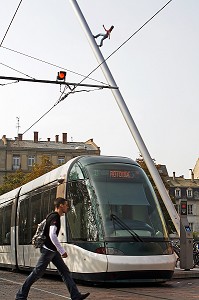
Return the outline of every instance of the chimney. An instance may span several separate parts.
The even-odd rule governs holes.
[[[62,138],[63,136],[62,140],[63,144],[67,144],[67,133],[62,133]]]
[[[2,140],[5,146],[6,144],[7,146],[7,142],[6,135],[3,135]]]
[[[194,174],[192,170],[193,169],[189,169],[191,173],[190,172],[191,177],[191,181],[194,182]]]
[[[19,133],[18,134],[18,141],[22,141],[23,135]]]
[[[34,132],[34,143],[38,143],[38,132]]]
[[[173,172],[173,180],[175,180],[175,172]]]
[[[50,138],[47,138],[47,141],[50,142]]]
[[[55,138],[55,142],[58,143],[59,141],[59,135],[56,135]]]

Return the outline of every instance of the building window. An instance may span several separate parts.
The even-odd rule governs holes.
[[[199,192],[198,191],[194,191],[194,199],[199,199]]]
[[[35,163],[35,156],[33,155],[29,155],[28,158],[28,166],[32,167]]]
[[[61,165],[65,163],[65,157],[63,156],[58,156],[58,165]]]
[[[189,226],[192,232],[193,232],[193,223],[189,223]]]
[[[13,155],[13,170],[17,170],[20,169],[20,155]]]
[[[187,191],[187,196],[188,198],[192,198],[193,196],[193,190],[190,188],[188,188]]]
[[[193,204],[188,204],[188,215],[193,215]]]
[[[180,188],[176,188],[175,191],[175,196],[176,198],[180,198],[181,196],[181,189]]]

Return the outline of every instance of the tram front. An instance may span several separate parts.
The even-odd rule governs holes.
[[[85,239],[83,247],[90,251],[106,256],[107,262],[106,272],[101,272],[102,277],[100,281],[157,281],[162,282],[171,278],[175,267],[175,259],[169,239],[163,216],[156,196],[147,176],[137,163],[130,159],[118,157],[88,157],[79,158],[77,167],[81,169],[84,179],[84,185],[78,188],[84,202],[84,212],[82,216],[86,221],[84,230],[85,234]],[[74,189],[69,188],[69,193],[72,200],[71,217],[69,214],[69,223],[75,231],[75,225],[71,223],[73,211],[77,204],[77,199],[74,198]]]

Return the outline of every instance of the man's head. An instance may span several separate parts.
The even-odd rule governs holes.
[[[54,203],[55,207],[55,211],[56,211],[61,215],[62,215],[68,211],[69,207],[68,202],[65,198],[59,197],[55,199]]]

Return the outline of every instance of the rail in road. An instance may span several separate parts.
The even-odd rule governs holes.
[[[136,300],[158,300],[156,299],[175,300],[178,298],[182,300],[186,300],[199,299],[199,278],[185,278],[183,279],[174,279],[166,283],[153,285],[145,284],[114,285],[92,286],[78,284],[79,290],[83,293],[89,292],[92,294],[86,299],[105,300]],[[70,300],[69,294],[63,282],[56,276],[51,277],[45,276],[34,284],[31,289],[29,295],[28,300],[38,300],[42,299],[47,300],[64,300],[62,299]],[[0,269],[0,299],[2,300],[15,299],[15,294],[16,292],[27,276],[27,273],[17,273]]]

